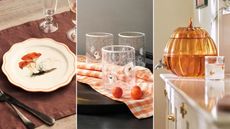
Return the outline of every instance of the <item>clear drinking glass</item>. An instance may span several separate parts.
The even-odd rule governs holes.
[[[57,23],[53,21],[53,16],[56,10],[57,6],[57,0],[42,0],[43,2],[43,8],[45,16],[45,20],[41,23],[40,24],[40,28],[43,32],[47,33],[51,33],[57,31],[58,29],[58,25]]]
[[[106,46],[102,48],[102,70],[104,83],[105,89],[111,90],[110,89],[115,86],[122,88],[124,93],[128,93],[129,90],[130,92],[130,88],[135,85],[135,74],[134,70],[135,62],[135,50],[134,48],[130,46],[120,45],[109,45],[111,46]]]
[[[225,92],[225,81],[220,79],[221,80],[213,80],[209,79],[211,80],[206,80],[205,83],[205,104],[207,109],[211,111],[213,108],[217,103],[220,98],[222,98]]]
[[[69,40],[70,39],[72,42],[76,42],[76,35],[77,31],[76,22],[76,16],[74,20],[73,18],[72,21],[75,25],[75,27],[74,27],[67,32],[67,36]],[[76,6],[77,8],[77,1],[75,0],[68,0],[69,5],[71,12],[74,12],[72,13],[76,14],[77,10]]]
[[[101,56],[102,58],[101,52],[101,48],[108,45],[112,45],[113,43],[113,34],[109,33],[101,32],[93,32],[91,33],[87,33],[86,36],[86,62],[91,63],[100,63],[101,61]]]
[[[145,34],[141,32],[122,32],[118,34],[119,38],[119,45],[127,45],[131,46],[135,48],[135,52],[136,56],[135,54],[136,65],[139,66],[145,66],[145,51],[144,47],[145,43]]]
[[[224,79],[225,74],[224,73],[225,71],[224,56],[205,56],[205,78],[208,79]]]

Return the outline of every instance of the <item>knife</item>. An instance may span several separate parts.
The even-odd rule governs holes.
[[[15,98],[6,93],[2,91],[0,91],[0,95],[1,93],[0,97],[1,97],[6,101],[19,107],[20,107],[33,115],[38,118],[46,124],[50,126],[54,125],[55,121],[56,120],[52,117],[46,115],[40,112],[35,110],[36,109],[33,109],[30,107],[24,104]]]

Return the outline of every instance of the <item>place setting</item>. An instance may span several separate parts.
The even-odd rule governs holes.
[[[153,82],[153,75],[150,69],[146,68],[144,43],[145,41],[145,34],[141,32],[132,32],[128,31],[126,32],[122,32],[118,34],[119,43],[117,44],[114,43],[114,38],[113,34],[109,33],[101,32],[90,32],[85,35],[86,41],[86,55],[78,55],[77,70],[77,74],[78,110],[78,114],[101,115],[105,114],[122,113],[130,113],[134,115],[137,119],[150,118],[153,114],[153,110],[152,106],[153,100],[152,94]]]
[[[57,0],[43,0],[43,11],[45,15],[45,19],[30,21],[17,26],[14,26],[0,31],[0,41],[3,45],[0,49],[1,64],[0,95],[0,110],[4,111],[0,114],[0,128],[8,128],[33,129],[41,125],[53,126],[56,120],[58,120],[68,116],[76,114],[76,81],[75,83],[76,65],[75,45],[76,40],[72,38],[68,37],[69,30],[75,26],[72,20],[75,14],[69,11],[63,12],[59,14],[55,14],[57,7]],[[70,5],[74,5],[73,1],[65,1]],[[10,124],[3,124],[5,123],[12,123]]]
[[[34,128],[42,123],[51,126],[55,123],[55,119],[59,119],[64,116],[71,113],[75,113],[75,99],[76,97],[74,89],[75,89],[75,85],[73,77],[75,76],[75,54],[65,45],[49,38],[31,38],[19,43],[16,43],[4,54],[3,59],[2,70],[6,77],[2,77],[4,80],[1,79],[0,94],[0,102],[6,102],[7,104],[0,105],[0,109],[4,109],[12,107],[18,115],[25,127],[30,129]],[[62,100],[66,100],[68,99],[73,99],[66,102],[62,102]],[[18,124],[12,124],[12,127],[17,126],[18,128]],[[31,116],[36,116],[37,119],[31,118]],[[19,111],[23,108],[23,112]],[[61,105],[66,103],[67,105]],[[9,117],[14,117],[15,113],[14,115]],[[4,117],[4,114],[1,116]],[[72,107],[68,106],[72,105]],[[13,111],[7,110],[11,112]],[[65,110],[67,111],[65,114]],[[56,115],[53,113],[57,113]]]
[[[69,49],[66,45],[57,42],[53,40],[48,38],[36,39],[31,38],[19,43],[14,44],[9,51],[4,54],[3,59],[2,71],[4,72],[10,82],[15,85],[27,91],[32,92],[50,92],[64,86],[70,82],[75,73],[75,56]]]

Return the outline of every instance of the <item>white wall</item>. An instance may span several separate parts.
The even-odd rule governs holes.
[[[218,0],[209,0],[208,7],[205,8],[200,10],[194,10],[194,16],[196,19],[196,24],[203,27],[209,32],[211,36],[214,40],[217,46],[219,51],[219,55],[224,56],[225,56],[225,69],[226,73],[230,73],[230,51],[229,52],[230,44],[230,21],[230,14],[224,15],[222,15],[222,11],[219,11],[219,17],[215,20],[213,24],[211,24],[211,22],[214,18],[216,16],[217,10],[219,10],[222,6],[223,8],[223,2],[222,0],[216,1]]]
[[[220,55],[225,56],[225,72],[229,74],[230,72],[230,50],[229,52],[230,48],[230,35],[229,37],[230,33],[230,15],[224,15],[226,16],[221,16],[222,18],[220,25],[221,26],[220,31],[220,42],[219,47],[220,51]]]
[[[189,19],[189,18],[193,16],[193,1],[191,0],[155,0],[154,7],[154,29],[154,64],[157,64],[159,60],[163,57],[163,51],[167,41],[172,33],[177,27],[186,26],[188,25]],[[164,84],[158,75],[165,72],[164,70],[155,70],[154,73],[154,89],[154,111],[155,109],[154,118],[155,122],[154,120],[155,129],[165,129],[165,124],[164,122],[166,118],[165,110],[163,110],[165,106],[165,97],[163,94],[163,86]]]
[[[228,75],[230,72],[230,50],[229,52],[230,46],[230,35],[229,37],[230,33],[230,14],[225,15],[221,15],[221,13],[218,14],[220,14],[219,17],[219,47],[220,55],[225,56],[225,71]],[[221,8],[223,3],[222,0],[220,0],[219,7],[220,8]]]
[[[218,0],[208,0],[208,6],[203,8],[198,9],[194,8],[193,11],[194,9],[194,25],[197,26],[204,28],[210,35],[213,39],[214,41],[217,45],[218,47],[218,19],[217,21],[218,17],[216,20],[214,20],[215,18],[218,6]],[[194,2],[194,7],[195,5],[195,0],[193,0]]]
[[[119,32],[126,31],[140,31],[146,33],[146,47],[147,51],[152,52],[153,41],[152,40],[152,28],[153,20],[152,9],[153,1],[151,0],[79,0],[78,3],[78,47],[78,54],[85,54],[85,33],[90,32],[100,31],[105,32],[109,32],[114,34],[115,38]],[[115,39],[115,44],[117,41],[117,39]]]

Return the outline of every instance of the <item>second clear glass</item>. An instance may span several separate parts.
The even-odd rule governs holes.
[[[136,53],[135,57],[136,65],[139,66],[143,66],[147,65],[145,63],[145,47],[144,49],[145,41],[145,34],[141,32],[137,32],[129,31],[131,32],[127,31],[129,32],[122,32],[118,34],[119,38],[119,45],[127,45],[131,46],[135,48],[135,55]]]
[[[77,29],[77,25],[76,16],[73,20],[72,18],[72,21],[75,25],[75,27],[74,27],[67,32],[67,36],[70,41],[71,39],[71,41],[76,43],[76,37]],[[75,0],[68,0],[69,6],[72,13],[76,14],[77,10],[77,1]]]
[[[208,79],[224,79],[225,73],[225,69],[224,56],[205,56],[205,78]]]

